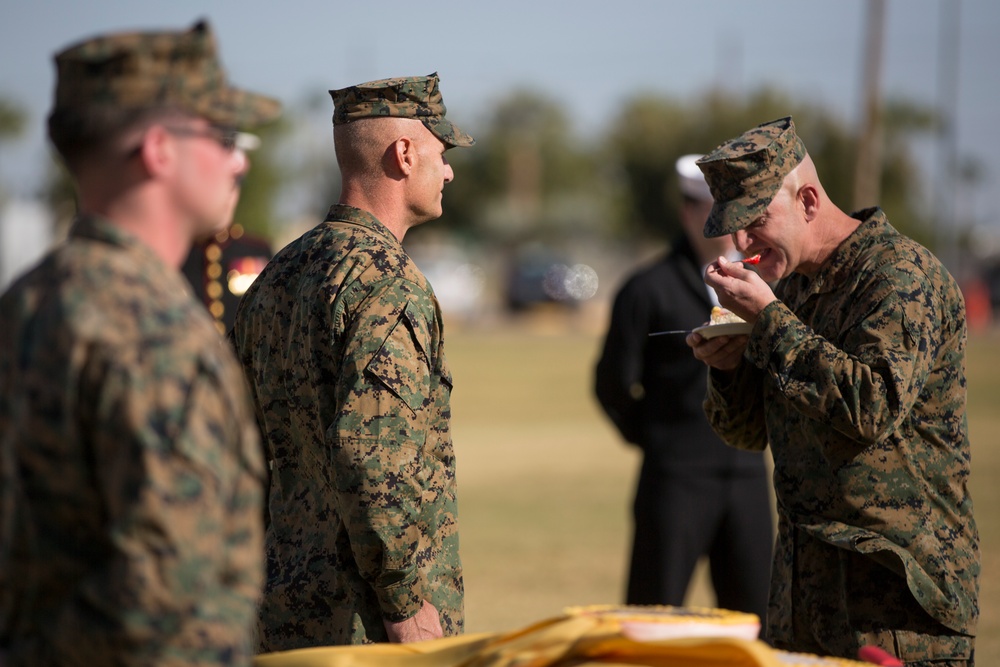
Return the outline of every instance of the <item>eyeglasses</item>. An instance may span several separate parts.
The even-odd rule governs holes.
[[[165,126],[166,130],[173,135],[181,137],[194,137],[207,138],[215,141],[226,151],[240,150],[245,152],[257,149],[260,145],[260,139],[255,135],[226,128],[212,126],[202,129],[179,126]]]
[[[185,126],[175,126],[163,125],[164,129],[169,133],[181,137],[190,137],[207,138],[216,142],[227,152],[238,150],[245,152],[256,150],[261,144],[260,138],[255,135],[217,126],[211,126],[202,129]],[[126,152],[126,159],[132,159],[141,152],[143,146],[139,145]]]

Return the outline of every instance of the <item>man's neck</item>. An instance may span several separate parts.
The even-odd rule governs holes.
[[[378,219],[401,243],[409,227],[400,212],[406,209],[390,194],[376,196],[358,188],[353,188],[345,183],[338,203],[360,209],[369,213]]]
[[[179,269],[186,258],[192,245],[191,231],[181,224],[166,205],[158,204],[154,192],[149,197],[138,194],[124,195],[104,202],[89,201],[81,195],[81,214],[97,215],[136,238],[150,249],[168,266]]]
[[[822,267],[827,263],[837,250],[853,233],[862,222],[835,208],[833,213],[827,221],[826,219],[818,232],[816,250],[813,254],[813,260],[800,266],[797,271],[811,277],[816,275]]]

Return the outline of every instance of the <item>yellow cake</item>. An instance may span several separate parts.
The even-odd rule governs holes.
[[[750,640],[757,639],[760,628],[760,618],[754,614],[721,609],[651,605],[647,606],[633,605],[592,605],[565,609],[568,616],[591,615],[615,622],[623,635],[637,641],[645,641],[691,637],[729,637]]]
[[[760,619],[754,614],[715,608],[685,607],[650,605],[591,605],[565,608],[566,616],[593,616],[613,625],[622,635],[635,641],[652,641],[682,639],[702,639],[725,638],[752,641],[759,639]],[[777,650],[769,647],[768,651],[775,662],[783,667],[862,667],[871,664],[853,660]]]
[[[710,324],[714,325],[746,322],[744,320],[734,313],[726,309],[719,306],[712,307],[710,318]]]

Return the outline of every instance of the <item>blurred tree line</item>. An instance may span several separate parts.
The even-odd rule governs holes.
[[[17,104],[11,100],[0,97],[0,140],[6,140],[20,135],[24,128],[26,119],[24,111]]]
[[[23,133],[27,118],[23,109],[14,101],[0,95],[0,146],[6,142],[20,137]],[[2,201],[4,194],[3,184],[0,182],[0,201]]]
[[[628,100],[600,132],[583,137],[573,131],[573,119],[557,100],[534,90],[514,90],[496,103],[479,127],[461,122],[477,139],[475,147],[447,152],[457,177],[445,190],[445,214],[432,226],[437,234],[446,232],[472,244],[498,243],[507,248],[532,241],[557,244],[569,237],[623,243],[652,238],[665,239],[680,229],[676,213],[679,196],[672,165],[684,153],[707,153],[719,143],[763,122],[791,114],[832,200],[845,211],[855,210],[851,197],[858,139],[856,130],[823,106],[801,101],[769,88],[743,98],[712,90],[692,99],[641,93]],[[320,220],[338,195],[338,181],[328,119],[324,130],[310,125],[306,119],[331,103],[327,97],[313,96],[287,110],[283,120],[259,131],[263,146],[251,156],[253,166],[246,179],[236,218],[251,233],[274,238],[287,220],[305,217]],[[884,142],[880,201],[863,203],[883,207],[896,228],[933,247],[932,222],[922,195],[927,190],[912,150],[914,139],[933,136],[938,124],[933,110],[896,100],[883,107]],[[72,189],[63,171],[53,166],[43,194],[62,219],[70,217],[74,208]],[[0,105],[0,136],[18,128],[16,112],[9,121],[8,106]]]
[[[457,178],[445,191],[446,205],[441,225],[473,237],[511,238],[525,235],[543,239],[567,233],[592,235],[613,240],[648,237],[669,237],[680,230],[677,212],[680,197],[674,170],[675,159],[686,153],[706,153],[724,141],[760,123],[791,114],[832,200],[847,212],[856,209],[851,199],[858,139],[855,130],[821,106],[800,103],[774,90],[763,90],[741,101],[715,90],[691,101],[645,93],[630,99],[602,135],[587,142],[570,135],[568,119],[555,101],[531,92],[517,92],[497,107],[484,127],[473,133],[478,142],[472,149],[448,152]],[[881,206],[898,229],[924,242],[929,242],[932,221],[926,213],[922,176],[911,151],[911,140],[935,131],[935,113],[906,102],[893,102],[884,109],[885,142],[881,182],[881,201],[862,204]]]

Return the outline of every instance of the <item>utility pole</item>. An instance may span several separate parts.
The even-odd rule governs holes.
[[[886,0],[869,0],[866,27],[866,39],[863,60],[863,99],[861,123],[856,161],[853,194],[853,210],[878,205],[880,197],[883,145],[881,82]]]
[[[939,0],[941,16],[940,22],[938,80],[938,111],[940,118],[938,145],[935,211],[941,258],[952,271],[959,266],[957,203],[956,191],[958,180],[957,113],[959,89],[960,0]]]

